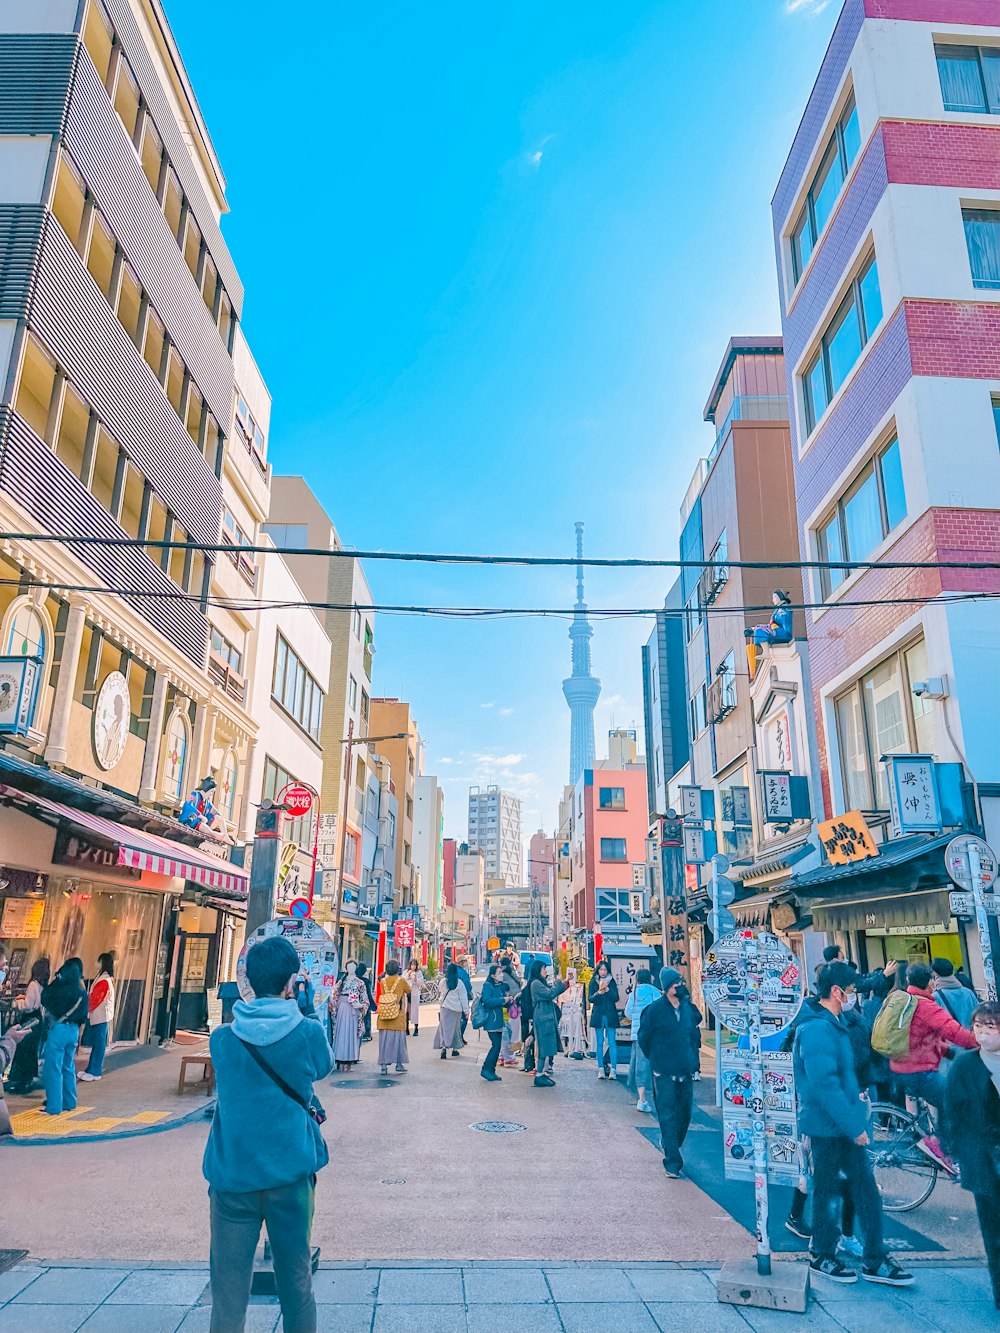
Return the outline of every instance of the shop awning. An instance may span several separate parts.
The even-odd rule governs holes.
[[[158,874],[190,880],[207,887],[247,897],[249,874],[234,864],[147,832],[127,827],[104,818],[0,783],[0,794],[22,806],[27,812],[48,822],[55,820],[72,824],[102,842],[117,849],[119,865],[148,870]]]
[[[777,895],[784,899],[784,895],[771,893],[762,893],[733,902],[728,906],[739,925],[752,926],[762,926],[767,924],[771,908]]]
[[[940,887],[949,883],[942,853],[956,833],[950,832],[936,835],[917,834],[881,843],[879,856],[844,865],[826,864],[785,881],[782,888],[798,897],[826,897],[839,894],[871,893],[873,888],[888,886],[896,892],[909,892]],[[872,883],[878,880],[884,881],[880,886]]]
[[[908,931],[916,932],[947,929],[951,916],[948,889],[919,892],[896,892],[888,896],[882,895],[874,887],[869,892],[811,904],[817,929],[829,932],[857,930],[882,931],[889,933]]]

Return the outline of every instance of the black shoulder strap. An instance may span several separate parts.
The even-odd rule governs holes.
[[[942,1006],[947,1014],[955,1021],[960,1021],[951,1005],[948,1003],[947,994],[947,988],[939,989],[935,992],[935,998],[940,995],[942,1002]]]
[[[311,1105],[292,1088],[263,1058],[258,1048],[241,1038],[236,1037],[261,1069],[282,1092],[305,1110],[307,1114],[311,1114]]]

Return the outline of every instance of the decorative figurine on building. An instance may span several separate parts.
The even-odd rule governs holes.
[[[228,837],[220,814],[209,797],[214,792],[217,785],[215,779],[207,775],[190,794],[184,803],[178,817],[181,823],[198,832],[214,832]],[[221,827],[215,827],[218,820]]]
[[[774,608],[770,622],[766,625],[760,625],[745,629],[746,649],[751,680],[755,677],[764,645],[787,644],[793,641],[793,616],[790,594],[786,591],[777,589],[772,592],[772,601]]]

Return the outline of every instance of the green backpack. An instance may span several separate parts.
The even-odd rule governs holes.
[[[906,1059],[910,1050],[910,1028],[917,1006],[917,997],[900,990],[894,990],[887,997],[876,1018],[872,1030],[871,1043],[874,1050],[889,1059]]]

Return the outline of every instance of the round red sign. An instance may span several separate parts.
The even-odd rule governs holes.
[[[312,807],[314,798],[312,792],[306,787],[299,785],[290,785],[283,790],[282,797],[282,802],[286,808],[287,813],[296,817],[300,817],[308,814]]]

